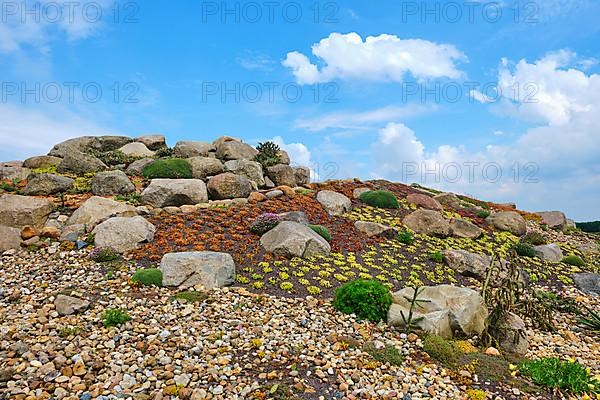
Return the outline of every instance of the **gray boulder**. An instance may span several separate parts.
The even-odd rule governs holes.
[[[461,203],[460,200],[455,194],[451,193],[442,193],[433,197],[438,203],[445,207],[449,207],[452,208],[457,209],[461,207]]]
[[[255,183],[257,187],[261,187],[265,186],[265,183],[263,173],[263,169],[261,164],[255,161],[251,161],[244,159],[240,159],[236,160],[232,160],[225,162],[225,170],[232,173],[246,177],[249,180]]]
[[[85,136],[69,139],[54,146],[47,155],[64,158],[71,152],[85,152],[89,150],[94,150],[102,152],[106,152],[116,150],[132,141],[129,137],[121,136]]]
[[[600,274],[594,273],[577,273],[572,275],[573,280],[576,286],[582,291],[589,294],[594,295],[600,295]]]
[[[561,262],[564,257],[563,253],[561,249],[558,244],[553,243],[551,244],[543,245],[539,245],[534,247],[535,255],[541,259],[552,263],[556,263]]]
[[[134,157],[154,157],[154,152],[148,149],[145,144],[138,142],[132,142],[134,143],[129,143],[120,148],[119,147],[119,151],[126,155]]]
[[[280,163],[283,164],[290,165],[291,161],[291,160],[288,153],[286,151],[282,150],[279,153],[280,159]]]
[[[52,156],[34,156],[36,157],[31,157],[27,159],[23,162],[23,167],[30,169],[37,169],[57,167],[62,160],[61,158]]]
[[[209,152],[215,152],[215,146],[210,143],[198,141],[181,141],[176,143],[176,145],[173,150],[173,155],[176,157],[185,158],[189,158],[198,156],[207,157],[209,154]]]
[[[464,335],[470,337],[481,334],[484,329],[488,311],[480,294],[475,290],[449,285],[441,285],[437,286],[429,286],[420,288],[421,292],[416,299],[423,300],[413,310],[413,321],[418,321],[415,325],[424,331],[449,339],[453,338],[455,330]],[[405,326],[403,316],[408,317],[410,309],[410,301],[414,295],[415,288],[407,287],[393,294],[393,302],[388,313],[388,323],[394,326]]]
[[[13,249],[19,249],[22,242],[20,229],[17,228],[0,225],[0,253]]]
[[[508,353],[524,356],[527,352],[529,346],[529,342],[524,321],[516,314],[509,312],[502,317],[499,323],[499,327],[495,338],[498,342],[500,346],[500,349]]]
[[[206,185],[201,179],[154,179],[148,187],[142,192],[141,197],[142,202],[156,207],[160,207],[189,205],[193,205],[201,203],[206,203],[208,200]]]
[[[310,182],[310,169],[307,167],[297,167],[293,169],[295,177],[296,185],[300,186],[309,184]]]
[[[110,218],[95,227],[92,233],[95,235],[95,246],[103,248],[111,248],[120,253],[124,253],[137,248],[139,244],[152,241],[156,230],[155,226],[139,215],[134,217],[116,217]]]
[[[66,222],[66,226],[75,225],[82,225],[86,226],[88,232],[93,230],[93,229],[97,224],[110,217],[117,216],[132,217],[137,215],[137,211],[135,207],[127,204],[110,199],[94,196],[85,201],[71,216]]]
[[[9,181],[18,180],[24,180],[28,177],[32,170],[23,167],[19,165],[0,165],[0,180],[11,180]]]
[[[258,151],[253,147],[247,144],[237,140],[230,140],[232,141],[221,142],[217,147],[216,155],[218,159],[227,160],[233,160],[240,159],[253,160],[258,153]]]
[[[295,175],[293,169],[288,165],[278,164],[274,166],[268,167],[266,172],[268,177],[271,179],[275,186],[284,186],[295,187],[296,185]]]
[[[78,298],[61,294],[60,294],[54,299],[54,304],[57,312],[62,316],[71,315],[84,310],[89,307],[89,302],[85,300]]]
[[[360,221],[356,221],[354,225],[357,230],[365,234],[369,237],[379,236],[384,237],[389,239],[393,239],[397,237],[398,233],[396,229],[392,227],[377,223],[373,222]]]
[[[424,194],[418,193],[412,193],[407,196],[407,200],[409,204],[414,204],[419,207],[431,210],[438,211],[443,211],[443,207],[437,200],[430,196]]]
[[[453,236],[461,238],[477,239],[483,235],[484,231],[476,225],[467,220],[454,218],[450,222],[450,227],[452,231]]]
[[[194,178],[199,179],[205,179],[210,176],[214,176],[224,172],[225,168],[223,164],[220,160],[214,158],[199,156],[186,159],[192,168],[192,174]]]
[[[234,282],[235,274],[235,264],[230,254],[214,252],[183,252],[179,253],[169,253],[164,255],[160,265],[160,269],[163,274],[163,285],[184,289],[192,287],[196,285],[202,285],[208,289],[229,285]]]
[[[230,172],[226,173],[220,174],[211,178],[208,183],[208,189],[211,199],[218,200],[238,198],[247,198],[252,191],[252,183],[244,176],[236,175]]]
[[[90,173],[94,173],[105,170],[107,167],[102,161],[95,157],[79,151],[74,151],[67,153],[57,168],[57,172],[74,174],[80,176]]]
[[[46,195],[50,195],[68,191],[73,188],[74,180],[68,177],[50,174],[36,174],[33,178],[29,179],[23,193],[29,196]]]
[[[322,206],[329,215],[339,216],[351,211],[352,209],[352,204],[350,199],[344,195],[340,193],[328,190],[323,190],[317,193],[317,200]]]
[[[541,212],[536,212],[536,214],[542,217],[542,223],[546,224],[550,228],[554,229],[561,230],[565,229],[567,225],[567,219],[564,213],[559,211],[545,211]]]
[[[450,223],[437,211],[423,209],[419,209],[406,216],[403,220],[403,224],[414,231],[420,233],[434,236],[445,237],[449,236],[451,233]]]
[[[309,225],[309,221],[305,213],[301,211],[290,211],[292,212],[287,212],[278,214],[280,218],[281,221],[290,221],[300,223],[304,225]]]
[[[27,225],[40,229],[43,227],[49,215],[53,211],[53,207],[48,199],[8,194],[4,194],[0,196],[0,225],[4,225],[10,227],[21,228]]]
[[[138,142],[142,143],[150,150],[155,151],[160,149],[166,147],[166,141],[164,136],[159,134],[153,134],[151,135],[146,135],[140,136],[135,139]]]
[[[128,166],[126,170],[127,174],[134,176],[141,176],[145,167],[151,164],[156,160],[152,158],[143,158],[133,162]]]
[[[487,271],[491,264],[491,257],[483,254],[472,253],[465,250],[445,250],[443,253],[445,262],[450,268],[463,275],[481,279],[485,277]]]
[[[91,190],[94,195],[101,196],[108,196],[129,194],[135,192],[135,186],[129,179],[125,173],[119,170],[112,171],[109,171],[97,173],[91,180]]]
[[[526,222],[524,218],[517,212],[513,211],[504,211],[502,212],[495,213],[486,218],[486,221],[491,224],[496,228],[502,231],[507,231],[515,235],[520,236],[526,234]]]
[[[373,190],[367,187],[360,187],[362,188],[357,188],[353,190],[353,196],[355,199],[359,199],[362,194],[368,192],[372,191]]]
[[[261,237],[260,242],[266,251],[270,252],[276,255],[290,258],[295,257],[307,258],[318,255],[328,255],[331,250],[329,243],[307,226],[300,223],[289,221],[285,221],[280,223]]]

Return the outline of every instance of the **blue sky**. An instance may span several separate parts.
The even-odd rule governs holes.
[[[105,0],[64,5],[59,16],[53,2],[3,2],[0,30],[0,71],[2,78],[2,100],[0,104],[0,160],[10,160],[46,153],[55,142],[79,135],[164,133],[172,146],[179,139],[212,140],[223,134],[239,137],[252,144],[274,139],[290,152],[295,163],[310,165],[318,179],[351,177],[376,178],[418,183],[498,202],[514,201],[525,210],[560,209],[576,220],[600,219],[600,123],[599,28],[600,2],[584,0],[441,2],[376,2],[219,2],[179,1],[166,7],[164,2],[115,2]]]

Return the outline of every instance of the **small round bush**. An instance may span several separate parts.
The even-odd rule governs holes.
[[[585,266],[585,262],[579,257],[574,255],[571,255],[564,257],[562,261],[564,263],[572,266],[583,267]]]
[[[163,276],[162,271],[156,268],[149,268],[147,269],[140,269],[136,271],[133,275],[131,279],[132,282],[138,282],[146,286],[162,286],[162,282]]]
[[[360,200],[371,206],[380,208],[395,209],[399,208],[399,204],[397,199],[392,192],[379,190],[377,191],[371,191],[360,194]]]
[[[109,247],[103,248],[97,247],[89,254],[89,258],[97,262],[102,263],[115,261],[120,259],[120,254],[115,250]]]
[[[105,327],[115,327],[123,324],[131,320],[131,317],[127,313],[127,312],[121,309],[106,309],[102,315],[103,323]]]
[[[526,257],[535,257],[535,251],[532,246],[526,243],[517,243],[514,247],[514,249],[519,256]]]
[[[278,214],[270,213],[265,213],[260,215],[254,220],[249,229],[253,233],[261,235],[269,231],[279,224],[281,220]]]
[[[334,294],[333,307],[345,314],[356,314],[359,319],[367,319],[373,322],[383,321],[387,320],[387,314],[392,302],[392,297],[388,289],[382,283],[372,280],[366,280],[360,279],[344,284],[336,289]]]
[[[522,239],[522,242],[532,245],[532,246],[543,245],[547,243],[546,238],[541,233],[537,232],[529,232],[531,233],[527,233]]]
[[[452,365],[457,361],[462,354],[462,352],[454,343],[436,335],[428,335],[423,342],[423,349],[430,357],[444,365]]]
[[[585,367],[580,364],[575,362],[563,361],[557,358],[543,358],[539,360],[523,360],[519,366],[519,372],[523,375],[531,378],[534,383],[542,386],[564,390],[576,394],[597,392],[593,389],[600,383],[597,379],[592,377]]]
[[[413,243],[414,242],[414,238],[412,234],[408,231],[406,230],[404,230],[398,234],[398,238],[397,238],[401,243],[409,245]]]
[[[142,175],[148,179],[158,179],[162,178],[167,179],[189,179],[193,178],[191,165],[184,159],[173,158],[171,159],[159,159],[143,168]]]
[[[430,254],[430,259],[438,263],[442,263],[444,260],[444,254],[440,251],[435,251]]]
[[[325,226],[309,224],[308,226],[327,241],[329,242],[331,241],[331,237],[330,233],[327,228],[323,227]]]
[[[485,218],[489,217],[490,213],[489,211],[485,210],[479,210],[476,215],[480,218],[486,219]]]

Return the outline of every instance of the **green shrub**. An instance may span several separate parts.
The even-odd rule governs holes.
[[[131,281],[140,283],[146,286],[158,286],[158,287],[162,286],[162,282],[163,276],[162,271],[156,268],[150,268],[146,269],[140,269],[135,272],[132,277]]]
[[[173,154],[173,149],[170,148],[166,146],[164,146],[155,151],[155,157],[160,158],[171,157]]]
[[[114,166],[123,164],[128,165],[139,159],[140,157],[133,156],[125,154],[119,150],[115,150],[106,152],[96,151],[92,151],[91,154],[109,166]]]
[[[444,254],[440,251],[435,251],[430,254],[430,259],[438,263],[439,263],[443,262],[444,258]]]
[[[151,179],[161,178],[170,179],[188,179],[192,178],[192,169],[190,164],[184,159],[173,158],[171,159],[159,159],[144,167],[142,174],[144,178]]]
[[[409,245],[413,243],[414,242],[414,238],[412,234],[408,231],[407,230],[403,230],[403,231],[399,233],[397,240],[401,242],[401,243]]]
[[[387,314],[392,302],[392,297],[388,289],[382,283],[372,280],[366,280],[360,279],[345,284],[339,287],[335,290],[333,304],[334,308],[346,314],[356,314],[359,319],[367,319],[374,322],[378,322],[382,320],[387,320]]]
[[[106,309],[102,315],[103,323],[105,327],[115,327],[123,324],[131,320],[131,317],[127,313],[127,312],[120,309]]]
[[[399,208],[399,204],[397,199],[392,192],[379,190],[377,191],[371,191],[360,194],[360,200],[371,206],[381,208],[395,209]]]
[[[463,353],[454,343],[436,335],[428,335],[423,342],[423,349],[430,357],[446,366],[455,364]]]
[[[332,238],[328,229],[321,225],[317,225],[309,224],[309,227],[327,241],[330,242]]]
[[[103,263],[107,262],[111,262],[120,259],[120,254],[115,250],[109,247],[103,248],[99,248],[97,247],[90,253],[89,258],[97,262]]]
[[[543,386],[567,391],[575,394],[588,393],[600,393],[598,390],[599,381],[591,377],[590,373],[581,364],[573,362],[563,361],[557,358],[544,358],[539,360],[525,360],[520,363],[519,368],[520,373],[524,376],[530,377],[534,383]]]
[[[570,255],[563,258],[562,262],[566,264],[579,267],[583,267],[585,266],[585,262],[579,257],[574,255]]]
[[[281,151],[280,147],[276,144],[269,141],[264,143],[259,143],[256,149],[258,150],[259,154],[255,156],[255,161],[259,162],[264,168],[267,168],[281,163]]]
[[[535,257],[535,251],[532,246],[526,243],[518,243],[514,245],[514,249],[519,256],[526,257]]]
[[[489,211],[485,210],[479,210],[476,215],[480,218],[486,219],[485,218],[489,217],[490,213]]]
[[[522,242],[532,245],[532,246],[543,245],[547,243],[546,238],[541,233],[537,232],[529,232],[531,233],[527,233],[522,239]]]
[[[404,361],[404,357],[400,354],[396,347],[391,345],[387,345],[382,348],[376,348],[372,341],[364,345],[363,350],[373,357],[376,360],[382,363],[388,363],[395,366],[402,366]]]
[[[131,194],[123,195],[119,195],[115,196],[115,200],[118,201],[125,202],[131,205],[137,206],[141,204],[141,194],[132,193]]]

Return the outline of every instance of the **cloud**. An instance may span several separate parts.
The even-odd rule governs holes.
[[[0,119],[2,123],[0,127],[0,159],[7,159],[24,158],[35,155],[45,154],[51,149],[53,145],[68,138],[86,135],[93,135],[118,134],[118,132],[106,128],[77,114],[62,108],[54,107],[50,110],[43,111],[39,110],[31,110],[24,107],[5,104],[0,104]]]
[[[299,84],[310,84],[338,79],[349,79],[373,81],[403,82],[408,73],[420,80],[435,78],[459,78],[464,74],[457,68],[456,63],[467,60],[466,56],[453,45],[440,44],[420,39],[401,39],[395,35],[383,34],[376,36],[369,36],[364,40],[355,32],[346,34],[333,33],[312,46],[312,53],[323,67],[311,63],[307,56],[297,51],[288,53],[283,65],[291,69]]]
[[[270,71],[274,69],[276,62],[268,56],[260,53],[252,52],[248,52],[247,54],[241,57],[237,57],[236,60],[237,63],[244,68],[249,70]]]
[[[316,118],[300,118],[294,122],[294,128],[308,130],[314,132],[322,131],[330,128],[345,129],[365,129],[370,128],[375,124],[393,120],[404,119],[429,112],[435,108],[435,106],[422,104],[413,104],[400,106],[391,105],[380,108],[367,111],[342,111],[325,114]]]

